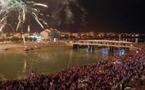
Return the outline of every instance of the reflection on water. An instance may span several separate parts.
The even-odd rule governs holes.
[[[110,55],[109,54],[109,48],[102,48],[101,51],[103,57]]]
[[[94,63],[96,62],[98,58],[102,56],[101,50],[95,50],[95,53],[86,53],[86,49],[85,51],[84,49],[76,51],[71,48],[67,47],[51,47],[43,49],[42,49],[35,51],[33,51],[25,53],[15,53],[5,52],[1,52],[0,57],[0,78],[1,80],[10,79],[21,79],[25,78],[29,75],[31,71],[36,71],[34,72],[46,74],[55,72],[70,68],[71,67],[77,65],[87,64],[90,63]]]
[[[102,57],[110,56],[112,54],[116,55],[121,56],[125,55],[126,50],[123,48],[117,48],[116,50],[116,48],[111,51],[110,50],[109,48],[101,48],[100,51],[101,49],[101,53]]]

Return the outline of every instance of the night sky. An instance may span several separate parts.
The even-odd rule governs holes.
[[[145,32],[145,2],[142,0],[82,0],[81,4],[86,8],[88,12],[88,16],[87,18],[88,22],[86,26],[84,27],[87,28],[87,27],[89,28],[85,30],[88,31],[92,31],[89,29],[92,29],[94,31],[108,31],[125,32]]]
[[[50,27],[57,28],[62,31],[69,31],[73,32],[86,31],[105,32],[141,32],[145,33],[145,1],[141,0],[76,0],[79,5],[85,9],[87,13],[85,16],[85,20],[83,21],[80,20],[81,16],[84,13],[80,12],[80,9],[75,7],[75,5],[72,5],[71,7],[72,11],[75,16],[74,21],[74,23],[70,24],[66,24],[65,22],[64,15],[63,17],[64,12],[61,11],[55,15],[60,18],[55,19],[47,18],[48,23]],[[48,7],[51,7],[51,9],[45,10],[45,14],[49,13],[50,11],[54,12],[58,10],[61,6],[57,5],[57,2],[55,2],[59,0],[33,0],[48,4]],[[57,23],[61,18],[61,24],[59,25],[57,25]],[[39,26],[40,25],[35,25],[35,27]],[[52,3],[49,2],[54,2]],[[62,1],[64,0],[60,0]]]

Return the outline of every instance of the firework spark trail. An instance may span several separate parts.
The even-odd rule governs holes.
[[[34,3],[34,6],[39,6],[46,7],[47,9],[48,6],[44,4],[38,3]]]
[[[6,17],[3,17],[0,21],[0,32],[2,32],[2,29],[5,27],[6,23]]]
[[[37,13],[31,13],[33,14],[35,19],[39,25],[43,28],[44,28],[44,27],[38,18],[39,17],[35,14]]]
[[[11,22],[15,22],[17,21],[16,30],[18,30],[22,28],[24,23],[25,23],[26,19],[27,19],[26,15],[29,14],[31,15],[42,28],[44,28],[43,24],[42,24],[44,21],[42,18],[40,22],[39,17],[40,12],[39,9],[38,11],[39,7],[47,8],[48,6],[44,4],[35,2],[34,1],[20,0],[0,0],[0,31],[2,31],[2,30],[8,22],[7,22],[10,17],[12,13],[13,12],[18,13],[17,16],[17,20],[13,21]]]
[[[6,24],[7,23],[3,23],[0,27],[0,33],[2,31]]]

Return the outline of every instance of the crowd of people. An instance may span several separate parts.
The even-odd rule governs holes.
[[[145,85],[145,49],[143,46],[139,46],[140,48],[133,50],[126,55],[121,57],[117,56],[116,56],[109,58],[105,58],[97,61],[96,63],[87,65],[77,66],[70,68],[72,69],[61,71],[57,73],[46,75],[31,73],[31,74],[27,79],[21,80],[4,81],[0,81],[0,90],[122,90],[127,89],[125,90],[130,90],[134,88],[139,88],[139,90],[141,90],[142,89],[138,87],[144,87]]]

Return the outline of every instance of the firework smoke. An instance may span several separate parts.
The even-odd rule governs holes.
[[[85,20],[87,13],[87,12],[83,6],[81,6],[79,2],[82,0],[48,0],[48,7],[49,5],[48,10],[49,15],[48,16],[49,20],[48,22],[55,24],[59,26],[63,24],[71,24],[75,23],[75,21],[76,17],[80,17],[79,18],[83,23],[87,20]],[[78,12],[80,13],[75,13]]]

